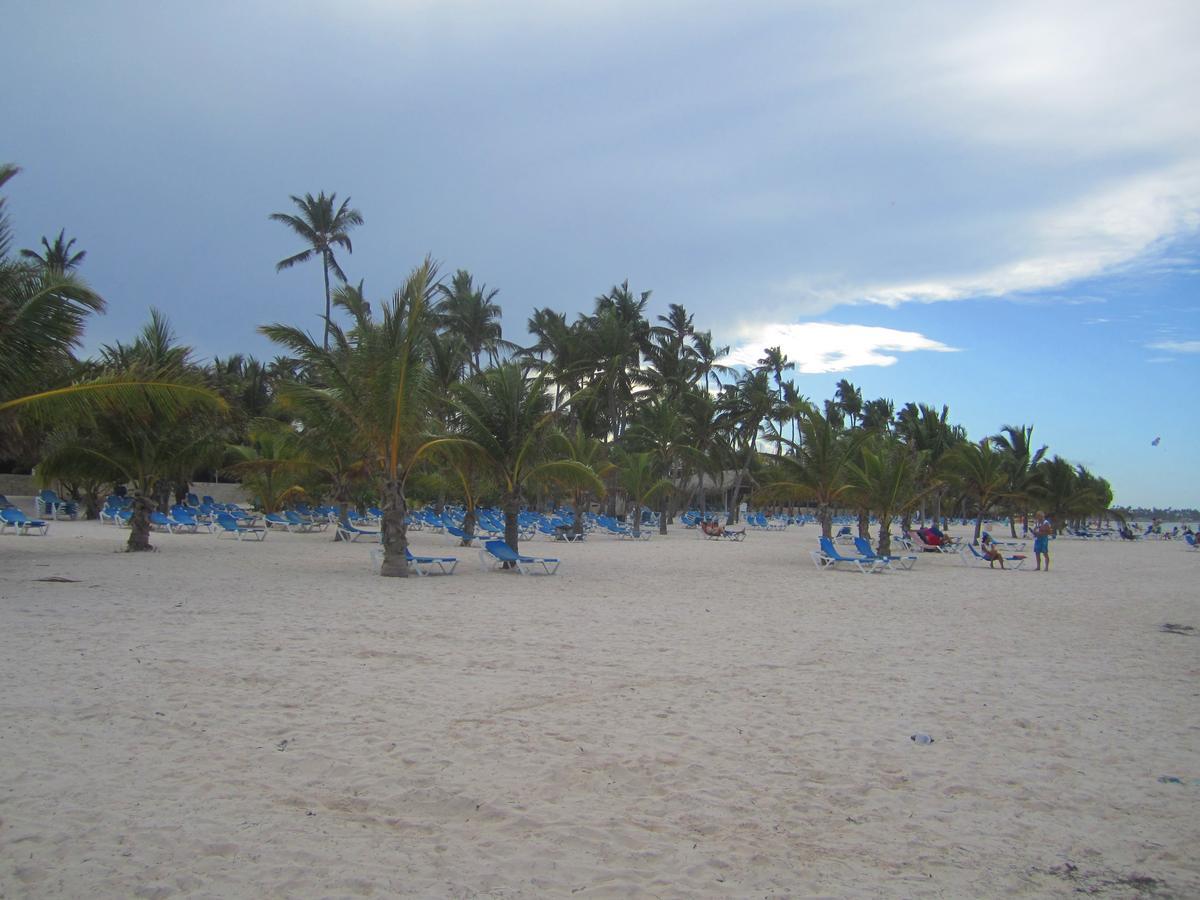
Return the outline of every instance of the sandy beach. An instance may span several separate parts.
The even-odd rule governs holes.
[[[413,533],[414,551],[459,555],[456,576],[382,580],[370,571],[368,545],[332,543],[328,535],[273,534],[261,545],[199,535],[156,535],[157,554],[118,554],[128,533],[100,523],[55,522],[47,537],[0,536],[0,896],[205,897],[644,897],[986,897],[1011,895],[1200,897],[1200,636],[1164,632],[1166,622],[1200,627],[1199,556],[1180,543],[1055,541],[1050,574],[967,569],[954,557],[922,556],[913,572],[870,576],[814,569],[815,526],[751,534],[744,544],[707,541],[682,528],[642,544],[597,536],[581,546],[531,540],[522,550],[564,559],[559,575],[542,579],[481,571],[476,554],[443,535]]]

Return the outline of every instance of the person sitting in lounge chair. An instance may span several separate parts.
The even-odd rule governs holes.
[[[999,562],[1001,570],[1005,568],[1003,555],[998,549],[989,533],[984,532],[981,538],[981,553],[989,562],[989,567],[994,569],[994,563]]]

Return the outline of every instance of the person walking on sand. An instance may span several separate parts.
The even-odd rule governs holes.
[[[1044,512],[1038,511],[1035,515],[1035,523],[1033,527],[1034,538],[1034,548],[1036,563],[1036,571],[1042,571],[1044,558],[1045,572],[1050,570],[1049,541],[1052,530],[1051,522],[1046,519]]]

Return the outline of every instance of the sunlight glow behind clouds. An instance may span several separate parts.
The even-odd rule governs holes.
[[[798,374],[817,374],[846,371],[861,366],[892,366],[899,358],[881,351],[904,352],[927,351],[957,353],[956,349],[917,333],[880,327],[827,323],[774,324],[768,323],[742,327],[739,331],[739,344],[720,362],[724,365],[754,367],[763,355],[764,348],[778,346],[795,365]]]

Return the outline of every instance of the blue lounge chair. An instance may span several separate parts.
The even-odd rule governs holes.
[[[854,565],[861,574],[870,574],[880,572],[886,567],[886,563],[882,558],[876,557],[874,559],[844,556],[840,553],[832,540],[823,536],[819,540],[820,550],[811,551],[810,555],[815,565],[820,569],[832,569],[841,564]]]
[[[5,508],[9,508],[15,506],[8,499],[4,494],[0,494],[0,509]]]
[[[42,520],[29,518],[17,507],[0,508],[0,533],[11,527],[14,534],[27,535],[31,533],[42,535],[48,534],[49,523]]]
[[[174,533],[174,526],[172,522],[164,513],[158,511],[154,511],[149,514],[149,522],[151,529],[155,529],[161,532]]]
[[[855,538],[854,545],[863,559],[879,559],[885,561],[885,567],[889,569],[896,567],[906,571],[912,569],[917,559],[917,555],[892,556],[881,556],[877,554],[866,539],[860,536]]]
[[[308,514],[302,514],[293,510],[286,510],[282,513],[292,526],[292,530],[302,532],[324,532],[328,526],[328,519],[317,518]]]
[[[438,574],[452,575],[458,562],[457,557],[414,556],[406,546],[406,559],[411,570],[422,576],[433,574],[427,567],[437,566],[439,570]]]
[[[477,540],[477,535],[472,535],[469,539],[463,529],[447,523],[445,526],[445,532],[462,541],[464,546],[471,546],[472,542]]]
[[[337,528],[338,533],[344,541],[355,542],[361,540],[368,541],[375,540],[382,541],[382,534],[380,530],[368,529],[362,529],[347,521],[338,523]]]
[[[959,552],[960,558],[965,565],[972,566],[981,566],[986,564],[990,568],[994,568],[992,561],[978,551],[971,543],[964,543]],[[1009,570],[1021,569],[1025,563],[1027,556],[1019,554],[1003,556],[1004,562],[1010,564],[1004,567]]]
[[[235,537],[239,541],[245,538],[260,541],[265,540],[267,530],[265,526],[259,526],[240,522],[227,512],[217,512],[213,525],[218,538],[227,534]]]
[[[556,558],[533,557],[517,554],[504,540],[488,540],[480,552],[481,561],[485,567],[495,569],[508,564],[524,575],[543,574],[554,575],[561,561]],[[541,566],[542,572],[535,571],[537,566]]]
[[[55,491],[50,489],[43,489],[35,499],[38,514],[47,515],[56,521],[60,516],[72,519],[76,518],[78,509],[75,503],[61,500]]]
[[[293,530],[292,524],[288,520],[282,513],[267,513],[264,518],[265,526],[269,529],[273,529],[289,531]]]

